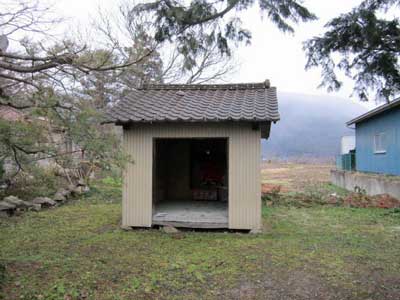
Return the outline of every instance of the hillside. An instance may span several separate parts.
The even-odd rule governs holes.
[[[279,93],[278,97],[281,120],[276,124],[272,125],[270,138],[266,141],[262,141],[262,156],[268,159],[289,160],[295,160],[300,159],[305,160],[316,159],[320,160],[333,159],[334,156],[339,153],[341,136],[354,134],[353,130],[346,127],[345,122],[368,110],[359,103],[353,102],[347,99],[338,98],[327,96],[313,96],[301,94],[283,93]]]

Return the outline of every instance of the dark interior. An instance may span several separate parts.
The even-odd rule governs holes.
[[[211,138],[207,139],[155,139],[154,159],[153,198],[154,204],[169,201],[228,201],[228,166],[227,139],[219,138]]]

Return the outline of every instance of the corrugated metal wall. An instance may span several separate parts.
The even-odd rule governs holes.
[[[162,124],[136,125],[124,131],[124,146],[134,162],[129,164],[125,172],[123,198],[123,226],[131,226],[150,227],[152,222],[152,195],[153,161],[153,138],[209,138],[213,137],[228,138],[229,144],[229,176],[229,229],[245,229],[260,228],[261,224],[260,151],[260,142],[261,134],[260,130],[252,130],[251,124],[229,123],[231,124],[217,123],[198,124],[194,123],[181,124]]]
[[[400,107],[396,108],[380,114],[368,120],[356,124],[356,170],[358,171],[379,173],[395,175],[400,175]],[[377,134],[384,134],[384,147],[386,151],[383,153],[374,153],[374,136]]]

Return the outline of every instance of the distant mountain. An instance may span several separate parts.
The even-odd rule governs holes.
[[[345,122],[365,112],[367,109],[360,104],[347,99],[338,98],[327,96],[314,96],[301,94],[283,93],[279,93],[278,97],[281,120],[277,123],[272,125],[270,138],[266,141],[262,141],[262,154],[265,159],[294,160],[298,159],[309,160],[333,159],[335,155],[339,154],[340,148],[340,140],[343,135],[354,135],[354,130],[347,128]]]

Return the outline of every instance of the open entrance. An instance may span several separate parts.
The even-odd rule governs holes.
[[[154,139],[153,206],[153,225],[168,225],[178,227],[207,228],[228,228],[228,140],[224,138],[190,139],[168,139]]]

